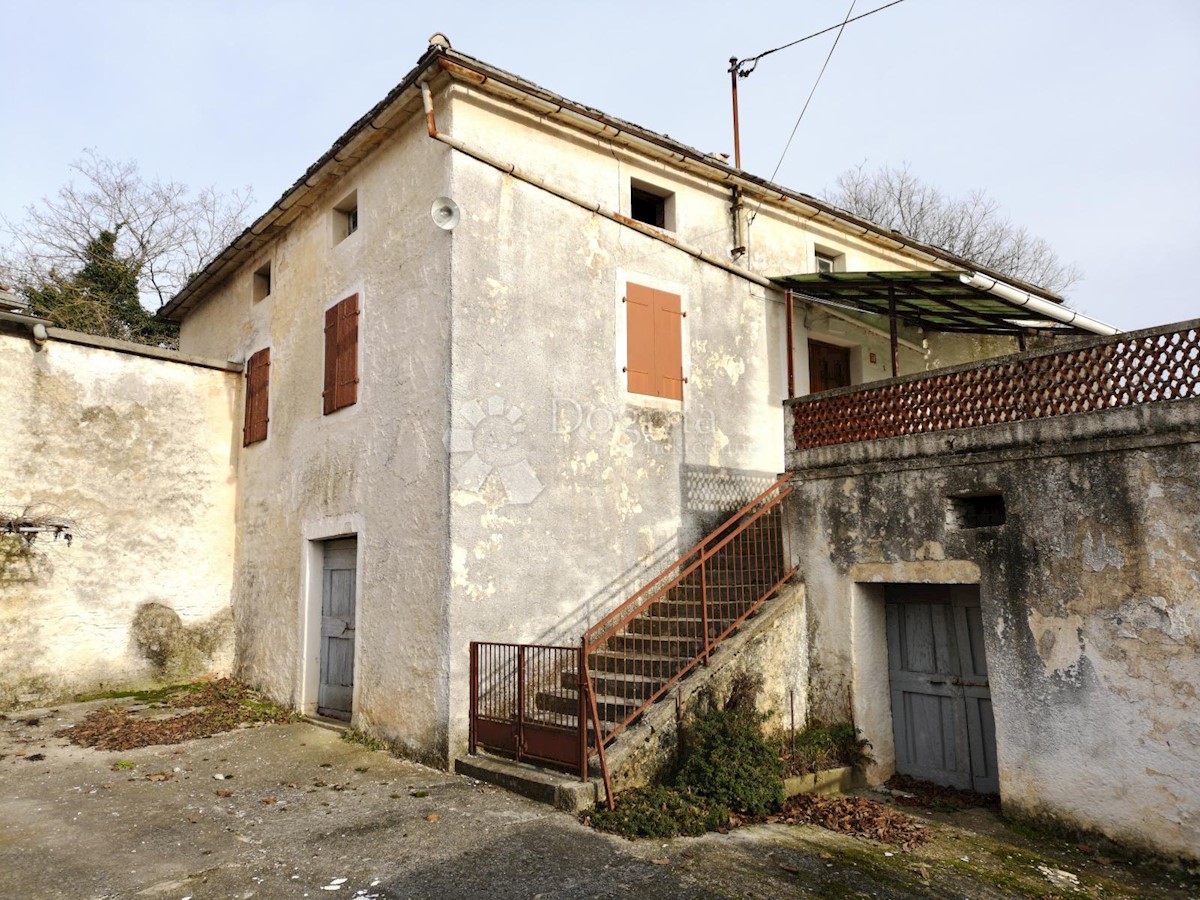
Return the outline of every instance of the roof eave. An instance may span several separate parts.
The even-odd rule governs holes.
[[[399,84],[369,111],[346,130],[321,157],[308,168],[303,175],[286,190],[275,203],[198,272],[156,314],[160,318],[177,322],[206,295],[207,289],[217,284],[243,261],[243,253],[253,252],[267,243],[308,205],[304,201],[324,190],[329,179],[338,175],[337,169],[342,166],[347,171],[357,162],[358,140],[369,131],[384,131],[379,122],[394,126],[402,123],[390,121],[406,103],[414,103],[414,111],[420,108],[418,83],[436,73],[429,71],[443,51],[432,46]]]
[[[702,152],[666,136],[570,100],[526,80],[457,51],[431,46],[404,79],[365,115],[358,119],[270,208],[215,257],[157,312],[160,318],[178,321],[249,254],[267,243],[298,214],[304,200],[325,189],[328,178],[337,176],[338,163],[355,162],[353,153],[346,153],[367,129],[382,130],[374,123],[390,119],[404,102],[419,102],[418,83],[442,71],[473,84],[508,96],[523,95],[550,109],[541,112],[561,121],[564,113],[592,120],[601,127],[590,133],[617,139],[624,135],[640,144],[661,148],[673,161],[703,167],[728,184],[743,183],[762,194],[764,200],[788,206],[799,205],[810,217],[860,229],[860,236],[892,246],[894,250],[913,252],[956,269],[968,269],[1007,283],[1036,296],[1061,304],[1064,299],[1038,286],[1011,277],[876,224],[802,192],[792,190],[732,166],[717,157]]]
[[[680,162],[689,160],[719,173],[722,181],[746,181],[767,195],[765,199],[799,203],[818,215],[830,217],[839,223],[852,225],[879,240],[895,244],[897,249],[916,251],[954,268],[979,272],[1056,303],[1064,303],[1063,298],[1039,286],[1014,278],[973,261],[872,222],[805,193],[790,189],[730,165],[719,157],[705,153],[666,136],[568,99],[508,72],[450,49],[438,63],[452,75],[469,81],[487,90],[489,80],[526,94],[543,104],[595,120],[602,128],[594,133],[620,139],[623,134],[665,149]],[[551,118],[561,118],[552,111],[538,110]]]

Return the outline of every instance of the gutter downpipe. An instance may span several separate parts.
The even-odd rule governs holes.
[[[1008,303],[1027,309],[1043,317],[1100,335],[1111,336],[1120,333],[1117,328],[1074,311],[1038,298],[1026,292],[987,276],[976,273],[959,275],[961,282],[970,287],[992,294]]]

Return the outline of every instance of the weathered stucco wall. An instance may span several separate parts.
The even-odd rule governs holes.
[[[465,217],[454,233],[454,363],[452,373],[451,601],[450,610],[452,753],[466,752],[469,641],[576,643],[588,625],[639,587],[653,564],[663,565],[678,551],[686,522],[733,509],[768,486],[782,469],[782,310],[759,287],[464,156],[454,156],[454,188]],[[682,296],[685,384],[681,402],[631,395],[625,389],[624,293],[627,281],[668,290]],[[474,141],[494,132],[493,153],[509,153],[508,142],[528,129],[466,99],[455,107],[454,134]],[[557,172],[570,162],[531,143],[521,160]],[[709,513],[688,502],[687,484],[711,480],[715,509]],[[728,491],[716,487],[720,473],[733,470],[743,478]],[[588,194],[601,195],[612,179],[588,179]]]
[[[79,693],[140,686],[228,670],[232,656],[232,622],[229,606],[234,544],[234,421],[238,413],[239,375],[234,371],[142,355],[147,349],[58,332],[40,349],[24,327],[0,322],[0,369],[5,375],[5,398],[0,404],[0,509],[60,517],[74,523],[74,543],[0,536],[0,708],[46,704]]]
[[[239,459],[238,548],[233,600],[237,626],[237,672],[275,698],[311,713],[316,710],[319,663],[320,541],[354,534],[358,538],[357,615],[353,722],[418,758],[445,761],[447,707],[445,599],[447,575],[447,398],[450,235],[433,225],[428,211],[435,197],[450,192],[447,148],[427,138],[422,122],[413,121],[320,199],[270,249],[227,280],[183,321],[180,345],[186,350],[242,360],[262,347],[271,347],[269,438],[242,450]],[[321,414],[325,309],[353,293],[360,295],[358,403],[329,415]],[[356,190],[360,225],[356,233],[334,243],[333,207]],[[253,272],[268,259],[272,264],[272,290],[266,299],[252,300]]]
[[[1006,809],[1055,818],[1163,852],[1197,858],[1200,845],[1200,536],[1200,401],[1189,400],[788,454],[800,481],[795,512],[802,566],[809,599],[810,709],[826,716],[852,711],[874,745],[881,778],[894,762],[882,616],[882,584],[905,582],[979,583],[995,722],[1002,799]],[[1002,491],[1008,516],[1003,526],[963,529],[948,523],[947,497],[983,491]]]
[[[735,242],[730,189],[613,144],[601,136],[588,135],[511,107],[483,91],[457,86],[453,135],[560,188],[630,216],[630,179],[673,195],[674,235],[718,259],[728,259]],[[934,267],[927,259],[865,239],[852,227],[842,229],[748,198],[746,243],[749,249],[738,264],[767,277],[816,271],[816,254],[835,256],[840,271],[927,270]],[[808,393],[808,338],[852,348],[851,371],[854,384],[892,376],[886,318],[862,316],[866,328],[798,299],[795,337],[797,393]],[[1015,351],[1013,338],[929,333],[901,327],[901,336],[911,346],[900,346],[900,372],[907,373]],[[526,236],[542,249],[548,237],[575,242],[585,258],[593,254],[582,245],[597,235],[574,232],[557,234],[540,229]],[[649,255],[671,255],[677,252],[650,241]],[[784,353],[781,329],[772,333],[780,336],[779,355]],[[622,229],[634,241],[647,240]]]
[[[467,732],[467,644],[472,640],[575,643],[588,625],[638,588],[653,570],[770,482],[783,466],[781,403],[786,395],[786,340],[781,296],[459,153],[454,155],[452,183],[464,216],[453,237],[453,309],[450,660],[452,754],[464,752]],[[442,110],[453,109],[453,136],[596,202],[628,213],[630,178],[673,192],[675,232],[716,256],[727,256],[732,238],[727,190],[513,110],[471,89],[456,86],[437,102],[438,128],[446,132]],[[682,297],[685,388],[681,403],[626,392],[624,292],[628,281],[666,290]],[[812,270],[814,248],[837,249],[859,267],[911,268],[913,264],[849,237],[810,233],[799,220],[782,222],[765,215],[755,227],[753,242],[781,273]],[[807,340],[810,336],[850,347],[855,381],[886,377],[890,364],[887,337],[817,310],[801,309],[796,319],[797,390],[808,391]],[[923,368],[925,353],[904,350],[905,371]]]
[[[270,436],[239,455],[238,557],[233,600],[238,622],[238,671],[276,697],[310,711],[315,707],[314,558],[320,539],[357,533],[360,544],[354,721],[423,758],[445,762],[465,748],[469,639],[576,640],[588,622],[638,587],[649,566],[765,486],[782,468],[782,402],[787,386],[781,296],[489,167],[430,138],[419,116],[348,172],[268,249],[215,289],[183,322],[184,349],[241,360],[260,348],[272,347]],[[677,234],[725,258],[734,240],[726,190],[546,121],[444,78],[434,82],[437,129],[594,201],[628,212],[630,176],[675,192]],[[682,404],[648,402],[624,392],[622,297],[626,280],[656,286],[684,296],[686,397]],[[323,309],[354,291],[362,302],[359,404],[327,417],[319,410]],[[782,273],[812,270],[814,248],[841,250],[857,266],[909,268],[912,261],[849,236],[810,235],[800,220],[763,214],[753,245],[772,248]],[[887,335],[808,310],[796,320],[798,391],[807,390],[807,337],[851,347],[856,382],[888,375]],[[336,246],[331,240],[330,208],[357,190],[360,231]],[[451,233],[432,226],[428,207],[439,194],[458,201],[464,218]],[[273,265],[270,297],[252,300],[253,273],[267,260]],[[928,352],[905,349],[903,370],[923,368]]]

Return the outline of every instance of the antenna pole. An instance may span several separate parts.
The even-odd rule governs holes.
[[[741,166],[740,145],[737,80],[738,76],[738,57],[730,57],[730,64],[732,103],[734,150],[735,167],[740,170]]]

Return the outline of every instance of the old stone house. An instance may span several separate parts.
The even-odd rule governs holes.
[[[949,494],[992,496],[1000,482],[921,486],[928,519],[905,518],[908,487],[870,482],[859,462],[821,459],[822,477],[779,478],[812,464],[795,429],[804,395],[851,396],[857,385],[1012,354],[1027,335],[1111,335],[1115,329],[1069,310],[1055,297],[731,167],[726,161],[579,104],[443,46],[432,46],[403,81],[349,129],[265,214],[174,297],[162,314],[181,323],[181,357],[133,375],[153,355],[57,333],[35,351],[14,313],[0,327],[0,348],[23,373],[56,422],[77,422],[92,444],[60,440],[57,453],[81,472],[124,472],[131,417],[144,429],[137,491],[104,478],[72,476],[64,488],[29,467],[14,473],[59,502],[83,480],[97,509],[127,509],[118,531],[127,545],[120,566],[97,554],[75,563],[75,608],[105,596],[108,663],[71,670],[54,627],[27,638],[43,652],[13,668],[6,688],[16,700],[143,677],[152,652],[157,674],[201,653],[281,700],[307,713],[343,718],[415,757],[446,766],[483,747],[632,780],[661,754],[668,704],[649,702],[751,665],[766,675],[768,703],[815,715],[856,716],[880,750],[875,778],[909,764],[892,735],[953,728],[937,777],[957,779],[968,756],[979,757],[974,785],[1028,799],[1053,771],[1018,784],[1018,755],[1041,751],[977,702],[973,728],[929,713],[896,724],[890,711],[888,617],[925,609],[924,643],[946,641],[945,608],[970,645],[1003,655],[992,599],[918,596],[862,601],[856,584],[988,585],[987,568],[934,526]],[[60,557],[24,561],[9,619],[28,623],[30,604],[51,591]],[[1195,592],[1161,608],[1192,657],[1165,652],[1171,664],[1194,670]],[[24,406],[6,411],[8,429],[35,445],[58,426]],[[1168,850],[1197,833],[1194,787],[1156,805],[1185,818]],[[1101,828],[1105,805],[1077,814],[1068,801],[1047,810]],[[115,587],[145,552],[159,555],[131,589]],[[1169,775],[1200,753],[1193,734]],[[1116,829],[1131,840],[1152,829],[1146,823]],[[724,532],[712,530],[741,507],[743,516]],[[681,679],[713,654],[703,678]],[[909,569],[855,570],[852,566],[903,564]],[[1010,609],[1004,628],[1025,627]]]

